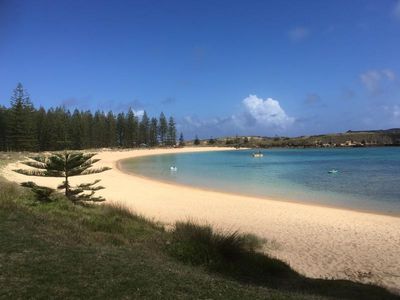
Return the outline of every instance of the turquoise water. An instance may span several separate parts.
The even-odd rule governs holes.
[[[149,177],[193,186],[264,197],[269,197],[363,210],[367,210],[395,214],[400,214],[400,148],[384,147],[386,148],[288,149],[265,149],[263,158],[252,158],[251,150],[174,154],[151,156],[123,161],[122,168],[126,171]],[[338,174],[328,174],[330,169],[338,169]],[[177,166],[177,172],[170,171],[170,166]]]

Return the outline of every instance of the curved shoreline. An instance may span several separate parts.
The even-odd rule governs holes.
[[[390,212],[378,211],[371,209],[364,209],[338,205],[332,204],[323,203],[315,202],[310,202],[289,198],[280,197],[267,195],[265,196],[240,192],[230,192],[222,189],[199,186],[181,183],[168,180],[161,179],[143,175],[127,170],[122,167],[122,163],[127,160],[138,159],[148,156],[153,156],[170,155],[174,153],[163,153],[161,154],[155,154],[132,157],[124,158],[119,160],[115,162],[115,168],[119,170],[120,172],[130,176],[141,178],[149,180],[156,182],[167,184],[179,187],[185,187],[192,188],[196,190],[211,192],[222,193],[229,195],[238,195],[238,196],[255,198],[268,201],[278,201],[309,206],[313,206],[325,208],[349,211],[376,215],[380,215],[393,217],[400,218],[400,212]],[[224,149],[225,151],[230,151],[234,149]],[[191,153],[190,151],[183,153]]]
[[[120,151],[101,151],[97,157],[102,160],[97,165],[115,168],[104,173],[88,175],[82,178],[73,178],[72,184],[88,182],[98,178],[106,189],[99,191],[100,195],[111,201],[120,203],[147,217],[170,225],[176,221],[190,219],[201,222],[206,222],[222,230],[236,230],[253,233],[272,242],[265,249],[269,254],[287,262],[296,270],[310,277],[325,277],[379,284],[400,294],[400,218],[395,217],[300,203],[271,200],[207,190],[161,182],[125,173],[117,168],[118,161],[127,158],[168,153],[178,153],[228,150],[225,148],[185,148],[181,149],[163,149]],[[3,173],[7,179],[18,182],[27,181],[26,176],[11,171],[24,165],[17,163],[6,166]],[[31,177],[37,184],[55,187],[59,182],[59,178]]]

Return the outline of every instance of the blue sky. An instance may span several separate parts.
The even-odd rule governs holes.
[[[42,105],[46,107],[64,105],[68,108],[112,110],[116,112],[132,107],[136,111],[146,110],[150,115],[158,115],[160,111],[176,117],[179,127],[188,138],[196,134],[202,137],[241,134],[290,136],[365,129],[400,127],[400,0],[272,1],[217,0],[211,1],[60,1],[22,1],[0,0],[0,103],[7,106],[13,89],[18,82],[22,82],[36,106]]]

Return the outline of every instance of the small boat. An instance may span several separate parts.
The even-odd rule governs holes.
[[[171,166],[170,169],[170,171],[176,172],[177,171],[177,167],[175,166]]]
[[[263,153],[260,151],[252,153],[252,156],[255,157],[263,157]]]
[[[338,170],[334,169],[330,170],[329,169],[328,173],[333,174],[339,173],[338,172]]]

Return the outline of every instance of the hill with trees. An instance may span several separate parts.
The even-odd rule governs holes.
[[[251,136],[231,136],[214,139],[209,139],[200,141],[197,137],[194,141],[185,143],[188,145],[229,146],[238,147],[261,148],[277,147],[294,148],[313,148],[348,147],[360,147],[383,146],[400,146],[400,128],[393,128],[395,129],[379,130],[357,131],[348,131],[344,133],[329,134],[308,136],[292,137],[283,137],[277,136],[273,137]]]

